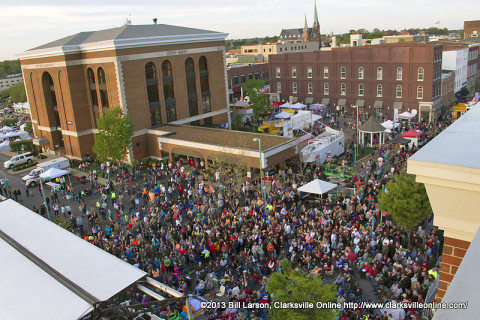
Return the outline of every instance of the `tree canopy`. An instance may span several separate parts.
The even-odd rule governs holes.
[[[284,259],[280,262],[281,272],[276,272],[272,274],[266,288],[273,298],[272,305],[276,302],[300,302],[311,302],[315,306],[317,302],[336,302],[335,294],[337,288],[333,285],[324,284],[321,278],[305,272],[299,269],[292,270],[292,266],[288,260]],[[291,309],[271,308],[270,311],[273,319],[284,319],[305,320],[309,319],[324,320],[332,320],[336,318],[337,314],[336,310],[332,309],[317,308],[315,307],[310,309]]]
[[[111,160],[119,163],[126,157],[133,134],[134,130],[134,126],[128,115],[124,115],[122,110],[120,107],[116,107],[108,111],[101,117],[97,118],[97,127],[98,131],[95,135],[95,143],[92,150],[97,154],[98,159],[102,161]]]
[[[261,91],[264,88],[265,84],[263,81],[255,79],[250,79],[244,87],[244,89],[248,97],[253,110],[253,116],[255,120],[260,120],[265,115],[271,112],[271,108],[269,105],[269,96]]]
[[[10,74],[19,73],[21,72],[20,61],[18,60],[5,60],[0,62],[0,77],[5,77]]]
[[[415,182],[415,176],[404,173],[400,174],[396,174],[394,181],[387,182],[386,191],[379,194],[379,207],[391,215],[397,224],[403,227],[410,232],[423,221],[431,215],[432,211],[425,187],[423,184]]]

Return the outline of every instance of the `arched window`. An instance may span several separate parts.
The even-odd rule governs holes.
[[[343,82],[341,85],[341,90],[340,94],[342,95],[346,95],[346,86]]]
[[[193,59],[189,57],[185,61],[185,66],[186,80],[188,100],[189,109],[189,113],[190,117],[198,115],[198,98],[196,90],[196,86],[195,77],[196,77],[194,67],[194,63]]]
[[[383,90],[382,85],[378,84],[377,87],[377,97],[382,97],[382,92]]]
[[[95,82],[95,78],[94,71],[90,68],[88,68],[87,71],[88,86],[89,88],[91,105],[92,109],[94,124],[95,128],[96,126],[96,120],[99,116],[99,112],[98,101],[97,91]]]
[[[364,79],[364,69],[363,67],[359,67],[358,72],[358,79]]]
[[[205,56],[201,56],[199,60],[200,80],[201,89],[202,101],[202,109],[203,113],[207,113],[211,111],[210,95],[209,86],[209,73],[208,69],[207,60]]]
[[[298,83],[294,82],[292,84],[292,93],[297,93],[297,84]]]
[[[281,71],[280,67],[276,67],[276,78],[280,78],[281,76]]]
[[[346,77],[346,69],[345,67],[341,67],[341,79],[345,79]]]
[[[174,92],[174,83],[172,71],[171,64],[168,60],[162,61],[162,78],[164,95],[166,114],[167,118],[167,122],[175,121],[176,119],[175,99]]]
[[[396,76],[396,80],[402,80],[402,78],[403,74],[402,76],[403,71],[401,67],[398,67],[397,70]]]
[[[308,94],[313,94],[313,87],[312,83],[309,82],[308,85]]]
[[[47,114],[54,114],[54,119],[49,118],[49,126],[60,127],[60,121],[58,111],[57,101],[57,97],[52,77],[48,72],[44,72],[42,78],[42,82],[45,101],[45,104],[47,108]]]
[[[281,82],[277,82],[277,93],[281,93]]]
[[[147,94],[149,105],[149,109],[151,122],[151,126],[162,124],[161,111],[159,98],[158,87],[158,80],[154,63],[148,62],[145,66],[146,86],[147,90]]]
[[[424,70],[421,66],[419,69],[418,67],[418,73],[417,80],[419,81],[423,81],[424,79]]]
[[[423,99],[423,88],[422,86],[418,86],[417,89],[417,99]]]
[[[312,78],[313,74],[313,70],[312,67],[308,67],[307,70],[307,78]]]
[[[109,105],[108,95],[107,90],[105,73],[103,69],[104,68],[99,67],[97,71],[98,79],[98,84],[100,95],[100,100],[102,109],[102,113],[104,113],[108,111]]]
[[[364,94],[364,86],[363,84],[359,84],[358,90],[358,94],[359,96],[363,96]]]
[[[327,66],[325,66],[324,69],[324,78],[328,79],[329,75],[329,71]]]
[[[378,67],[377,70],[377,80],[382,80],[383,78],[383,69],[380,67]]]
[[[297,76],[297,74],[296,67],[292,67],[292,78],[296,78]]]
[[[329,95],[329,87],[328,83],[325,83],[324,86],[324,95]]]
[[[401,98],[402,96],[402,87],[401,85],[397,85],[396,88],[396,98]]]

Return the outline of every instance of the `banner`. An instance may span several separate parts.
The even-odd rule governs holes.
[[[394,109],[394,122],[398,122],[399,114],[399,109]]]

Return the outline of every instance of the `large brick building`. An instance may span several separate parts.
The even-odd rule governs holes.
[[[160,157],[157,136],[152,130],[164,124],[221,124],[228,121],[224,40],[228,34],[218,32],[166,25],[127,25],[122,27],[92,32],[83,32],[34,48],[19,55],[22,67],[35,136],[48,138],[48,150],[64,153],[68,156],[79,158],[91,153],[96,129],[96,119],[111,108],[119,106],[129,115],[135,126],[131,155],[136,159],[151,155]]]
[[[294,100],[302,101],[308,104],[316,102],[328,104],[332,107],[352,112],[351,105],[358,105],[361,112],[378,113],[393,115],[394,109],[409,110],[418,110],[421,118],[428,120],[439,114],[442,107],[441,98],[442,54],[442,46],[431,44],[400,43],[392,44],[339,48],[308,53],[295,53],[270,56],[270,81],[272,100]]]

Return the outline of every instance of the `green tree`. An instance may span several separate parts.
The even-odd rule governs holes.
[[[121,161],[126,157],[133,134],[134,130],[134,126],[128,115],[124,116],[122,109],[118,107],[113,108],[97,119],[97,127],[98,131],[95,135],[95,141],[93,149],[100,161],[112,160],[120,165]]]
[[[253,113],[253,117],[256,122],[264,117],[263,116],[271,112],[271,108],[269,105],[269,96],[262,91],[265,85],[263,81],[255,79],[250,79],[244,87],[246,94],[249,98],[249,102],[252,107]]]
[[[267,290],[272,296],[272,304],[276,302],[310,302],[314,304],[314,308],[302,309],[276,308],[272,307],[270,311],[273,319],[288,319],[301,320],[305,319],[328,320],[336,319],[337,313],[336,309],[316,308],[316,302],[336,302],[335,294],[336,287],[333,285],[324,284],[321,278],[312,275],[298,269],[292,270],[292,266],[288,260],[284,259],[280,262],[281,272],[276,272],[272,274],[267,285]]]
[[[387,184],[386,191],[379,194],[379,207],[391,215],[397,224],[403,227],[409,232],[413,231],[418,225],[432,214],[432,210],[426,191],[425,187],[423,184],[415,182],[415,176],[404,173],[394,175],[395,179]]]
[[[26,102],[27,100],[24,84],[23,82],[21,83],[15,84],[15,85],[9,88],[9,94],[13,103],[14,101],[15,103],[20,102]]]
[[[0,62],[0,77],[4,77],[10,74],[16,73],[20,73],[21,72],[20,61],[18,60],[5,60]]]

